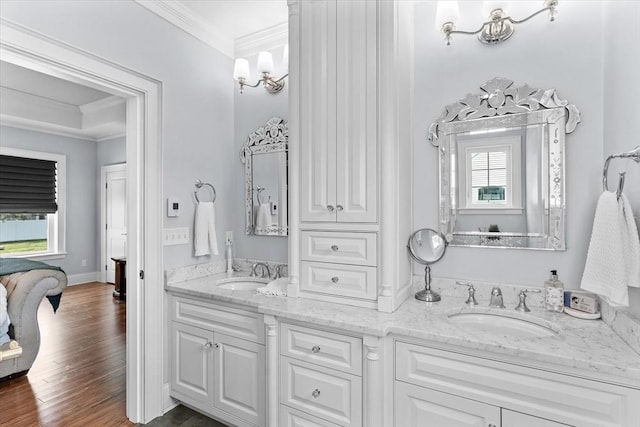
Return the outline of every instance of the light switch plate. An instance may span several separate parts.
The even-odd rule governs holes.
[[[182,228],[163,228],[163,246],[175,245],[188,244],[190,240],[190,230],[187,226]]]

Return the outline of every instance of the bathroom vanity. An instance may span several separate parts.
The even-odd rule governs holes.
[[[640,418],[640,354],[613,332],[605,322],[583,320],[545,311],[532,305],[532,313],[515,312],[515,290],[506,290],[505,309],[488,308],[487,291],[479,287],[479,306],[470,309],[465,303],[466,289],[439,280],[435,285],[444,300],[429,306],[410,297],[391,315],[376,310],[305,299],[263,296],[251,290],[226,289],[218,284],[228,276],[223,274],[167,283],[171,310],[171,396],[220,420],[237,426],[395,426],[399,427],[422,426],[427,418],[439,426],[612,426],[636,427]],[[499,322],[476,322],[490,316],[499,316]]]

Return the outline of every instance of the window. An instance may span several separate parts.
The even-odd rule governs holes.
[[[458,183],[460,187],[458,203],[461,214],[489,213],[514,214],[522,213],[522,148],[522,129],[502,129],[498,132],[487,132],[458,135]]]
[[[66,156],[57,154],[4,147],[0,147],[0,155],[6,156],[0,166],[0,182],[0,256],[24,257],[44,259],[64,256],[65,238],[64,230],[65,220]],[[16,192],[14,186],[25,185],[25,191]],[[39,185],[31,185],[30,180],[39,181]],[[47,164],[56,167],[52,170],[47,170]],[[34,173],[28,172],[38,168],[42,169]]]

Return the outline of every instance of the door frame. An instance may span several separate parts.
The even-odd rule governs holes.
[[[107,199],[107,190],[106,185],[107,173],[121,171],[127,169],[127,163],[118,163],[120,164],[105,165],[101,167],[100,192],[100,247],[98,264],[100,271],[97,279],[101,282],[106,283],[106,269],[102,269],[102,266],[106,260],[107,250],[107,240],[106,231],[107,213],[106,211],[108,206]]]
[[[126,394],[128,418],[135,422],[147,422],[163,413],[164,329],[156,326],[165,324],[163,311],[164,303],[161,232],[162,222],[162,82],[7,20],[0,17],[0,59],[27,68],[124,97],[127,103],[126,130],[127,171],[128,191],[127,197],[128,245],[129,250],[127,279],[128,283],[126,333]],[[139,272],[144,271],[144,280],[140,279]]]

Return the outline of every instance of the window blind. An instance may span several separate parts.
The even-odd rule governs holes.
[[[0,213],[53,213],[57,211],[56,194],[56,161],[0,155]]]

